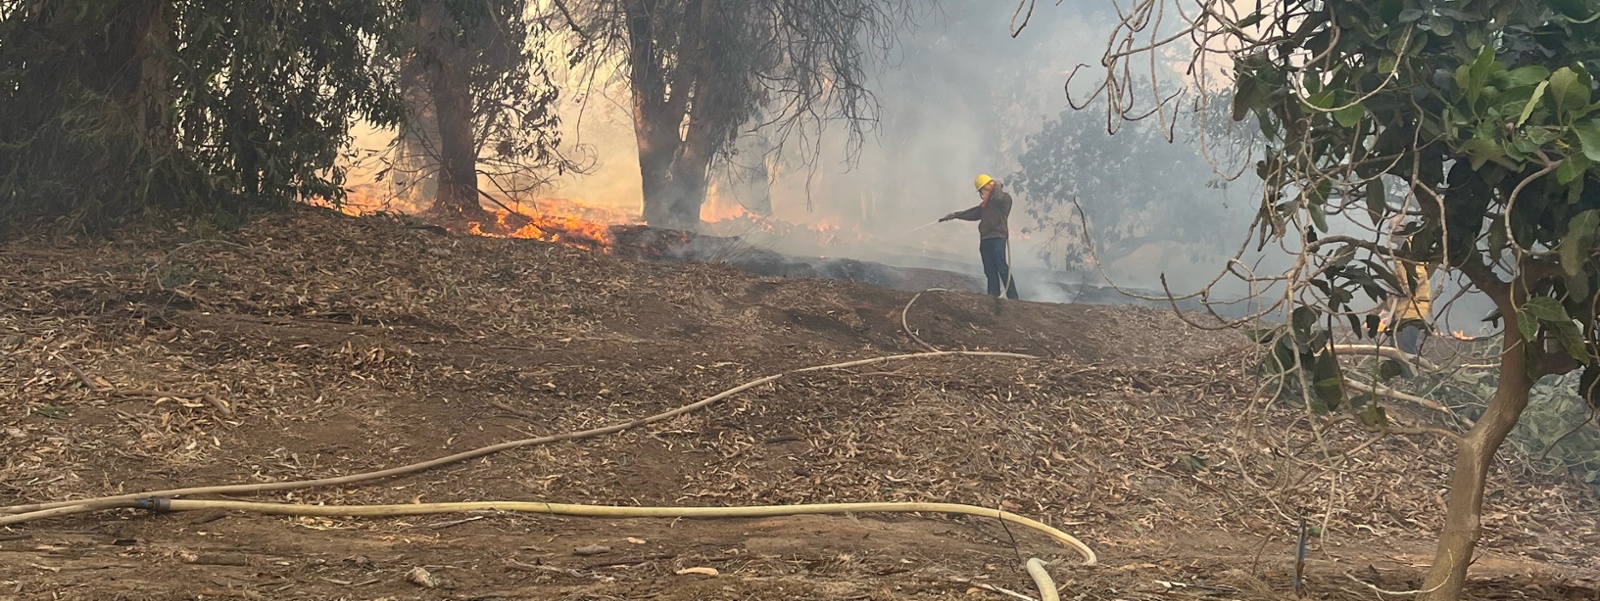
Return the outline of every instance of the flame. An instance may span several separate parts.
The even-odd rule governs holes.
[[[386,212],[414,212],[408,207],[398,206],[404,202],[390,196],[386,196],[373,185],[360,185],[347,188],[344,200],[337,203],[325,197],[314,197],[306,201],[308,205],[336,210],[348,216],[356,217]]]
[[[1452,337],[1458,340],[1467,341],[1472,341],[1476,339],[1468,334],[1461,330],[1455,330],[1450,333]]]
[[[484,237],[530,239],[610,254],[616,251],[618,227],[643,225],[638,215],[597,206],[576,198],[543,198],[526,203],[497,198],[503,208],[492,213],[492,218],[464,223],[438,224],[462,234]],[[823,217],[811,223],[797,223],[755,213],[732,199],[716,195],[714,189],[701,208],[701,219],[706,225],[703,234],[743,237],[757,232],[778,237],[798,237],[822,248],[869,241],[870,237],[857,223],[837,216]],[[346,215],[357,217],[382,213],[405,213],[425,216],[425,208],[395,197],[387,187],[371,184],[348,187],[344,201],[337,204],[325,198],[308,199],[307,204],[337,210]],[[669,246],[685,244],[688,240],[674,241],[651,238],[644,246]],[[659,254],[649,248],[635,249],[638,241],[628,238],[628,253]]]
[[[761,219],[758,215],[750,212],[743,206],[737,203],[724,203],[716,202],[713,198],[701,205],[700,217],[702,221],[710,223],[743,219],[757,221]]]
[[[531,221],[512,232],[508,238],[534,239],[608,253],[612,251],[614,239],[609,225],[561,215],[534,216]],[[509,213],[503,212],[499,216],[503,224]]]

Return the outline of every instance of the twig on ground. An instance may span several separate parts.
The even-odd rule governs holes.
[[[97,386],[88,376],[84,371],[71,361],[52,351],[51,356],[66,365],[85,387],[92,391],[102,391],[101,387]]]
[[[1391,591],[1380,588],[1374,585],[1361,580],[1349,572],[1344,572],[1344,575],[1351,580],[1368,588],[1369,589],[1382,595],[1395,595],[1399,596],[1428,594],[1437,591],[1443,586],[1443,582],[1429,589],[1423,590],[1397,591]]]
[[[227,403],[209,392],[193,393],[182,393],[143,389],[120,389],[114,386],[100,386],[94,383],[87,373],[74,363],[57,353],[51,352],[51,356],[65,364],[73,373],[81,383],[91,391],[119,396],[192,399],[200,399],[211,405],[220,414],[224,417],[232,417],[234,413]]]
[[[1469,428],[1476,426],[1474,421],[1458,414],[1446,406],[1437,402],[1417,396],[1402,392],[1386,386],[1372,386],[1350,379],[1346,379],[1344,384],[1358,392],[1368,394],[1375,394],[1397,400],[1407,401],[1423,407],[1439,411],[1451,416]]]
[[[1373,354],[1394,359],[1431,372],[1442,371],[1440,367],[1422,356],[1409,353],[1394,347],[1378,345],[1352,344],[1337,344],[1331,346],[1336,353]]]
[[[434,523],[425,526],[432,529],[443,529],[483,519],[488,516],[480,515],[476,515],[465,518]]]
[[[1031,596],[1004,588],[984,583],[975,582],[971,579],[956,577],[952,577],[951,581],[957,583],[1009,596],[1013,598],[1029,601],[1041,601]]]
[[[118,396],[168,398],[203,400],[214,408],[224,417],[232,417],[234,414],[231,408],[219,398],[209,392],[195,393],[185,393],[166,391],[140,389],[132,390],[111,389],[103,391]]]

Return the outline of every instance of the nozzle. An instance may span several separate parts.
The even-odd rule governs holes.
[[[145,499],[136,499],[134,505],[135,508],[148,510],[156,512],[167,512],[171,510],[171,506],[170,499],[164,498],[147,498]]]

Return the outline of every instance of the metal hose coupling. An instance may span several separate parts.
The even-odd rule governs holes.
[[[135,500],[134,507],[140,509],[149,510],[155,512],[167,512],[171,511],[171,500],[166,498],[145,498]]]

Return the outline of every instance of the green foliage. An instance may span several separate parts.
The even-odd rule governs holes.
[[[411,87],[402,135],[424,139],[419,145],[432,163],[440,163],[437,119],[445,118],[433,103],[441,86],[459,86],[467,92],[468,114],[454,117],[470,120],[463,124],[474,133],[476,172],[489,178],[499,190],[515,195],[542,186],[551,173],[561,174],[575,167],[558,153],[561,142],[556,104],[560,96],[549,69],[556,58],[548,45],[553,38],[545,20],[531,18],[528,0],[400,0],[404,35],[391,36],[387,54],[400,59],[402,86]],[[571,66],[576,54],[567,57]]]
[[[398,116],[390,75],[371,60],[380,38],[393,30],[393,7],[386,3],[358,0],[188,0],[19,0],[0,5],[0,129],[0,221],[63,217],[90,228],[104,227],[124,216],[151,209],[177,209],[193,213],[238,215],[283,206],[295,197],[340,197],[342,173],[335,164],[354,118],[386,125]]]
[[[1586,483],[1600,496],[1600,423],[1581,393],[1579,378],[1573,375],[1547,376],[1532,386],[1528,407],[1507,440],[1530,465],[1554,475],[1569,475]],[[1412,384],[1421,393],[1440,401],[1465,417],[1476,419],[1481,416],[1499,381],[1491,371],[1457,371],[1435,374],[1420,374]],[[1480,343],[1476,355],[1480,361],[1491,360],[1496,352],[1494,343]]]
[[[1581,364],[1596,361],[1589,349],[1600,315],[1593,292],[1600,291],[1600,264],[1593,243],[1600,216],[1600,101],[1592,74],[1600,71],[1600,28],[1589,21],[1600,8],[1573,3],[1508,0],[1465,3],[1393,0],[1378,3],[1349,1],[1273,3],[1271,9],[1304,16],[1279,22],[1270,32],[1285,39],[1241,58],[1234,108],[1235,117],[1254,113],[1272,144],[1257,169],[1270,191],[1259,212],[1273,238],[1297,237],[1305,220],[1325,233],[1329,216],[1363,213],[1376,225],[1402,214],[1408,241],[1389,250],[1350,239],[1310,247],[1336,267],[1316,270],[1310,283],[1321,293],[1316,301],[1333,312],[1350,311],[1356,292],[1377,300],[1401,292],[1389,271],[1388,253],[1422,264],[1458,268],[1517,316],[1516,330],[1536,353],[1549,341]],[[1401,199],[1384,193],[1383,180],[1405,185]],[[1358,255],[1376,255],[1372,261],[1351,262]]]
[[[1280,384],[1275,392],[1279,400],[1298,405],[1303,403],[1316,413],[1327,413],[1339,410],[1344,403],[1346,395],[1342,371],[1337,356],[1329,346],[1331,339],[1329,330],[1318,326],[1324,315],[1315,307],[1304,306],[1294,309],[1289,322],[1278,328],[1257,333],[1255,337],[1268,348],[1263,364],[1264,371]]]

